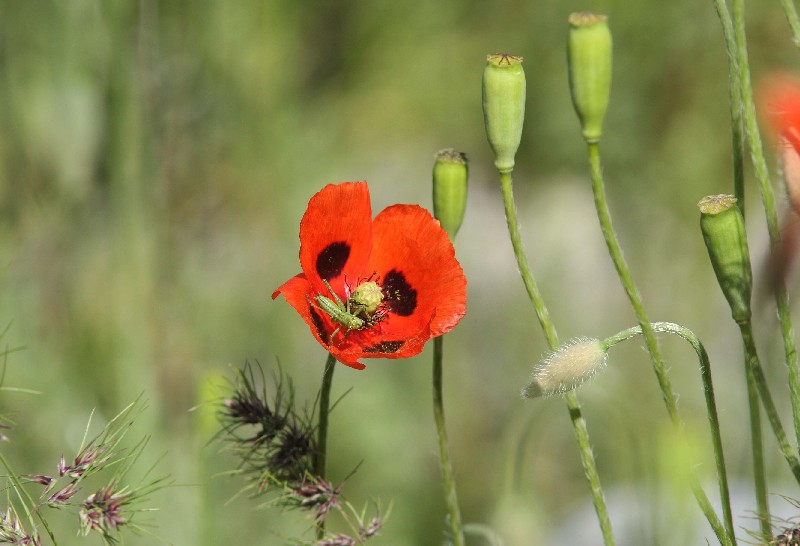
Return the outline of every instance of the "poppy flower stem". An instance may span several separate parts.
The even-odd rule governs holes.
[[[714,6],[721,23],[726,51],[730,65],[728,83],[729,105],[729,112],[731,123],[734,193],[743,215],[745,211],[744,168],[745,141],[741,108],[742,102],[738,63],[736,56],[736,37],[732,19],[725,0],[713,0]]]
[[[797,47],[800,47],[800,18],[792,0],[781,0],[782,5],[790,27],[792,35],[792,40]]]
[[[319,406],[319,414],[317,430],[317,439],[318,447],[315,462],[314,469],[316,477],[323,480],[326,478],[326,466],[327,438],[330,404],[330,393],[332,384],[333,374],[336,362],[335,357],[329,353],[326,362],[320,391]],[[324,531],[324,519],[318,524],[317,531],[318,538],[322,538]]]
[[[595,205],[600,225],[610,256],[639,323],[651,361],[669,417],[675,427],[681,427],[676,400],[653,329],[644,307],[641,295],[634,282],[613,227],[606,197],[599,148],[599,142],[587,142],[587,145]],[[699,485],[692,487],[696,500],[713,526],[712,516],[716,520],[716,514],[707,511],[706,507],[711,506],[707,497]],[[723,513],[728,535],[734,537],[733,523],[729,503],[723,503]],[[720,477],[720,488],[723,489],[723,481]],[[692,483],[696,483],[696,479],[692,474]]]
[[[689,483],[700,507],[721,543],[725,545],[736,545],[736,540],[732,523],[729,488],[722,444],[721,433],[713,386],[710,362],[705,348],[693,331],[680,325],[666,322],[657,322],[649,324],[653,332],[667,333],[681,337],[691,345],[698,357],[714,453],[726,528],[720,522],[709,500],[701,488],[699,482],[693,473],[689,472]],[[641,326],[635,326],[602,341],[602,344],[609,348],[618,343],[644,333]],[[679,418],[672,423],[680,438],[685,440],[685,426]],[[672,413],[678,414],[677,404],[674,399],[665,399],[666,403],[672,406]]]
[[[742,0],[735,0],[732,19],[736,40],[735,57],[729,60],[729,71],[738,70],[745,132],[763,205],[771,247],[774,252],[781,248],[781,236],[777,216],[774,193],[771,183],[758,126],[748,59]],[[778,276],[774,284],[774,293],[783,341],[796,441],[800,440],[800,370],[786,288],[784,280]],[[722,20],[732,17],[725,3],[718,8]]]
[[[437,430],[440,464],[445,491],[445,496],[448,510],[452,541],[454,546],[464,546],[465,541],[453,470],[449,454],[445,421],[443,401],[442,378],[443,346],[443,335],[434,339],[433,378],[433,396],[434,416]]]
[[[800,461],[792,449],[780,420],[779,415],[767,384],[757,351],[753,335],[752,324],[748,321],[739,325],[744,346],[748,384],[748,396],[752,381],[753,394],[757,403],[757,396],[760,395],[768,420],[772,427],[777,443],[789,466],[796,480],[800,483]]]
[[[557,334],[546,306],[530,269],[522,243],[516,207],[513,195],[513,186],[510,172],[500,172],[501,187],[508,229],[518,266],[530,300],[536,311],[541,326],[551,350],[556,350],[559,344]],[[576,395],[572,391],[564,394],[578,445],[585,476],[589,484],[595,509],[603,537],[606,546],[613,546],[615,542],[600,480],[589,439],[588,430]]]

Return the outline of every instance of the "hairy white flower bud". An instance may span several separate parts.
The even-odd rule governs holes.
[[[576,388],[589,379],[600,369],[605,365],[607,358],[607,348],[598,339],[590,338],[576,338],[563,345],[543,358],[535,367],[528,384],[522,391],[523,398],[534,398],[542,396],[550,396],[567,392]]]

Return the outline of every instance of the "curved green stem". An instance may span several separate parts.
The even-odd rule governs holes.
[[[500,173],[501,186],[508,229],[519,270],[525,287],[549,346],[552,351],[558,347],[558,336],[537,284],[531,272],[522,242],[521,237],[516,207],[513,195],[513,186],[511,173]]]
[[[336,361],[333,355],[329,354],[326,361],[320,393],[319,412],[317,435],[318,450],[315,462],[315,473],[317,477],[325,479],[326,474],[327,433],[328,428],[330,405],[330,394],[335,366]]]
[[[675,426],[681,427],[677,407],[676,399],[667,374],[660,348],[656,339],[654,330],[645,311],[641,296],[634,282],[613,227],[605,193],[598,142],[588,142],[588,152],[595,204],[601,229],[609,252],[619,277],[636,315],[645,341],[669,417]],[[710,504],[694,478],[692,478],[694,494],[704,513]],[[732,517],[729,505],[723,509],[729,537],[734,537]]]
[[[716,11],[722,25],[724,42],[729,65],[728,76],[729,110],[732,133],[732,146],[734,185],[734,193],[743,215],[745,214],[744,169],[744,151],[745,147],[742,114],[741,84],[736,51],[736,32],[734,28],[732,19],[726,5],[725,0],[713,0]]]
[[[742,105],[746,135],[766,217],[770,243],[773,250],[780,248],[780,237],[774,193],[770,182],[768,168],[758,127],[750,73],[743,17],[743,0],[734,0],[733,20],[737,38],[736,59],[740,74]],[[776,278],[774,292],[783,341],[796,439],[800,439],[800,373],[792,323],[785,284],[782,278]]]
[[[599,143],[591,141],[588,145],[588,152],[595,204],[601,229],[610,255],[624,289],[631,303],[642,331],[668,412],[672,420],[677,420],[677,414],[674,410],[675,404],[675,397],[666,373],[662,355],[653,330],[644,308],[641,296],[634,282],[613,227],[605,193],[599,150]]]
[[[443,336],[434,338],[433,380],[433,398],[434,416],[437,430],[440,464],[445,492],[445,496],[448,510],[452,541],[454,546],[464,546],[465,541],[452,464],[450,459],[446,431],[443,401],[442,380],[443,345]]]
[[[792,40],[795,45],[800,48],[800,18],[794,5],[793,0],[781,0],[782,5],[790,27],[792,35]]]
[[[763,406],[779,447],[795,478],[800,485],[800,461],[794,453],[780,420],[778,411],[775,405],[765,378],[754,340],[751,323],[745,323],[740,326],[746,356],[748,360],[748,367],[752,375],[752,379],[761,399]]]
[[[666,322],[655,322],[650,325],[653,331],[677,335],[690,343],[698,357],[712,441],[719,484],[725,527],[720,523],[714,510],[693,473],[689,473],[690,485],[698,503],[722,544],[736,544],[731,512],[730,495],[721,437],[721,432],[714,392],[710,363],[706,350],[693,331],[679,325]],[[602,342],[607,348],[620,342],[642,334],[642,326],[635,326],[611,337]],[[685,436],[685,428],[681,419],[671,421],[683,439]],[[668,403],[672,405],[671,415],[679,415],[674,398]]]
[[[758,390],[754,376],[754,368],[759,365],[755,346],[752,335],[752,329],[749,322],[740,324],[740,329],[744,346],[745,358],[745,372],[750,422],[755,494],[757,507],[756,512],[760,523],[762,535],[771,536],[771,528],[769,510],[766,474],[764,459],[760,412],[758,396]]]
[[[522,243],[513,191],[511,175],[507,173],[500,173],[501,186],[508,229],[520,273],[530,300],[534,307],[541,327],[552,351],[558,347],[557,334],[546,306],[530,269]],[[574,393],[566,393],[565,398],[578,445],[585,476],[589,484],[595,509],[606,546],[613,546],[615,542],[592,450],[585,421],[582,416],[580,405]]]
[[[335,357],[329,353],[325,366],[320,393],[319,404],[319,413],[317,431],[317,453],[314,466],[314,471],[317,477],[324,480],[326,476],[327,439],[330,405],[330,394],[336,361]],[[317,525],[317,534],[318,538],[322,538],[324,531],[324,520]]]

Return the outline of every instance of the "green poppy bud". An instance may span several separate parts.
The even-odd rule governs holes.
[[[500,173],[512,172],[514,165],[514,158],[520,143],[524,117],[526,90],[526,82],[522,64],[522,57],[508,54],[489,54],[487,58],[487,63],[483,76],[483,104],[484,118],[488,141],[495,155],[495,165]]]
[[[468,167],[466,155],[453,149],[445,149],[437,152],[433,169],[433,203],[434,215],[453,241],[462,223],[465,211],[467,195]]]
[[[712,265],[719,284],[731,308],[733,319],[740,324],[749,321],[751,315],[750,300],[751,302],[752,275],[743,216],[737,204],[737,199],[731,195],[716,195],[703,198],[698,204],[701,212],[700,225]]]
[[[588,13],[574,13],[569,17],[568,58],[570,87],[573,104],[581,124],[583,137],[588,142],[598,142],[602,133],[602,125],[609,101],[612,67],[612,39],[606,20],[606,16]]]

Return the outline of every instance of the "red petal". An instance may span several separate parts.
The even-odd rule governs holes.
[[[784,75],[782,76],[774,76],[767,83],[763,92],[765,108],[776,130],[790,142],[796,150],[800,151],[800,80],[794,77]]]
[[[454,327],[466,312],[466,279],[456,258],[453,246],[447,234],[426,209],[415,205],[394,205],[381,212],[375,219],[372,230],[373,250],[366,271],[376,271],[380,276],[383,289],[392,310],[390,317],[380,324],[398,334],[404,332],[411,337],[417,334],[430,323],[430,337],[440,336]]]
[[[301,267],[316,294],[331,296],[322,279],[328,281],[342,300],[346,300],[345,281],[351,285],[357,283],[363,272],[371,250],[371,211],[369,191],[366,182],[351,182],[327,186],[312,197],[300,225],[300,257]]]
[[[356,369],[365,369],[364,365],[357,361],[360,355],[344,355],[336,347],[327,345],[330,335],[336,327],[325,313],[313,309],[309,303],[316,295],[304,274],[299,274],[287,281],[271,295],[274,300],[279,294],[284,296],[287,302],[294,307],[303,319],[309,326],[312,333],[316,339],[323,347],[334,355],[340,362]]]

